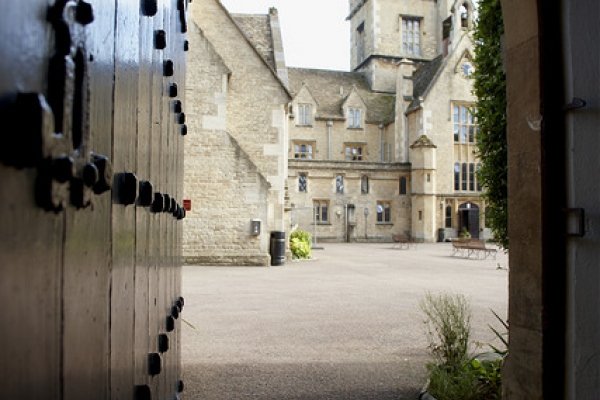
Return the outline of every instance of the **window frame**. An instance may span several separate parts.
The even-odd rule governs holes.
[[[312,126],[312,114],[311,116],[312,110],[312,106],[309,104],[303,103],[297,105],[298,112],[297,117],[297,125],[300,126]]]
[[[423,17],[410,15],[400,15],[400,26],[399,30],[401,35],[400,42],[400,50],[401,54],[411,56],[422,57],[422,46],[421,48],[422,39]],[[416,22],[417,26],[416,33],[414,27]]]
[[[301,193],[307,193],[308,191],[308,174],[304,172],[300,172],[298,175],[298,192]],[[302,185],[302,177],[304,177],[304,182],[302,187]]]
[[[392,224],[391,217],[391,208],[392,202],[389,200],[377,200],[376,205],[377,221],[376,219],[377,224]]]
[[[364,195],[369,194],[370,192],[370,180],[368,176],[366,175],[362,175],[361,180],[361,194]]]
[[[402,176],[401,176],[399,180],[399,195],[403,196],[407,195],[407,181],[406,177]]]
[[[344,175],[342,174],[336,174],[335,179],[335,193],[338,194],[344,194]],[[337,183],[340,182],[341,184]]]
[[[362,128],[362,113],[360,108],[348,108],[348,128],[354,129],[358,129]]]
[[[456,103],[452,102],[452,118],[454,144],[476,144],[476,136],[479,129],[475,115],[473,104],[461,103]]]
[[[306,141],[294,140],[292,143],[292,148],[294,156],[293,159],[306,159],[310,160],[314,159],[314,155],[316,151],[316,141]],[[301,146],[307,146],[308,150],[304,151],[301,150]],[[306,157],[297,156],[303,154],[309,155]],[[296,149],[297,145],[300,149],[297,151]]]
[[[365,161],[367,148],[367,145],[362,143],[344,143],[344,157],[345,161]],[[357,155],[352,156],[352,150],[356,151]],[[349,157],[354,157],[354,159],[349,159]]]
[[[329,224],[330,222],[329,216],[330,212],[329,213],[330,207],[330,199],[313,199],[313,221],[316,221],[317,224]],[[325,206],[323,209],[323,204]]]

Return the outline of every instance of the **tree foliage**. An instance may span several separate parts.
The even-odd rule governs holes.
[[[506,78],[503,64],[502,49],[502,42],[504,31],[501,4],[501,0],[479,0],[479,15],[474,34],[475,44],[475,73],[474,92],[478,99],[475,113],[479,126],[477,137],[477,154],[482,162],[482,167],[478,174],[478,179],[485,188],[484,196],[488,204],[486,215],[487,226],[491,229],[495,238],[503,248],[508,249],[508,168],[507,163]]]

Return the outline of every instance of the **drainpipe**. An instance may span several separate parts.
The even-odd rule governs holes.
[[[327,140],[328,144],[327,151],[327,159],[330,160],[330,148],[331,142],[330,144],[331,133],[332,121],[327,121]]]
[[[380,123],[378,127],[379,127],[379,134],[380,150],[380,154],[381,162],[384,162],[385,155],[385,151],[382,139],[382,136],[383,124]]]

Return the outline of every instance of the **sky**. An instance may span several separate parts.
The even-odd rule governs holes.
[[[345,20],[348,14],[348,0],[221,0],[222,4],[232,13],[267,14],[271,6],[277,8],[281,26],[286,66],[349,71],[350,45],[349,21]]]

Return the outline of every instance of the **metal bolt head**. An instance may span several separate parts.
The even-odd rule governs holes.
[[[168,332],[172,332],[175,328],[175,319],[171,316],[167,316],[166,321],[166,331]]]
[[[162,369],[162,360],[160,354],[156,353],[151,353],[150,355],[149,353],[148,364],[148,370],[149,374],[153,376],[156,375],[160,374]]]
[[[72,157],[66,156],[61,156],[54,159],[52,165],[52,175],[55,180],[60,183],[64,183],[70,180],[74,176],[75,170],[75,163]]]
[[[186,120],[186,116],[183,112],[178,115],[178,124],[185,124]]]
[[[169,87],[169,97],[173,98],[178,96],[178,87],[176,83],[172,83]]]
[[[175,198],[171,198],[171,200],[170,207],[168,211],[172,213],[174,213],[178,205],[176,200]]]
[[[164,196],[159,192],[155,192],[154,195],[154,199],[151,207],[151,211],[155,213],[162,212],[164,207]]]
[[[150,400],[152,399],[151,390],[149,386],[147,385],[139,385],[135,387],[134,398],[136,400]]]
[[[86,2],[80,0],[78,4],[75,17],[77,22],[83,25],[87,25],[94,21],[93,9],[92,5]]]
[[[166,32],[163,30],[157,30],[155,34],[155,48],[159,50],[165,49],[167,46]]]
[[[183,305],[182,297],[181,297],[176,301],[176,305],[180,310],[181,312],[183,309],[184,303]]]
[[[179,393],[183,392],[184,388],[184,382],[181,380],[179,380],[177,386],[177,390]]]
[[[88,163],[83,167],[82,174],[82,178],[83,182],[86,187],[91,187],[98,182],[99,178],[99,171],[96,165],[92,163]]]
[[[157,12],[157,0],[143,0],[142,3],[142,14],[145,16],[155,16]]]
[[[139,186],[139,195],[138,202],[140,206],[147,207],[151,206],[153,202],[153,186],[151,182],[147,181],[140,181]]]
[[[168,76],[169,77],[174,75],[174,64],[172,60],[166,60],[164,64],[164,76]]]
[[[189,49],[189,42],[190,41],[186,40],[184,42],[184,50],[186,53]]]
[[[173,109],[174,113],[178,114],[182,112],[183,110],[182,106],[182,102],[179,100],[175,100],[173,103]]]
[[[109,159],[105,156],[97,154],[92,155],[92,162],[98,170],[98,180],[93,186],[93,190],[95,194],[100,194],[112,189],[112,173],[113,175],[112,165]]]
[[[180,309],[175,305],[173,305],[171,311],[171,315],[174,317],[172,318],[178,319],[179,317]]]
[[[164,353],[168,351],[169,349],[169,339],[167,334],[160,334],[158,339],[158,343],[159,353]]]
[[[186,211],[182,206],[180,209],[179,215],[178,213],[177,219],[180,220],[184,219],[186,216]]]
[[[181,126],[180,133],[182,136],[186,136],[188,132],[187,127],[187,126],[188,125],[184,124]]]
[[[118,189],[116,194],[118,198],[119,203],[126,205],[134,204],[137,198],[138,194],[138,180],[136,175],[132,173],[120,173],[117,178],[118,182]]]
[[[165,194],[163,195],[164,199],[164,202],[162,211],[165,212],[169,212],[169,211],[171,204],[171,198],[169,194]]]

